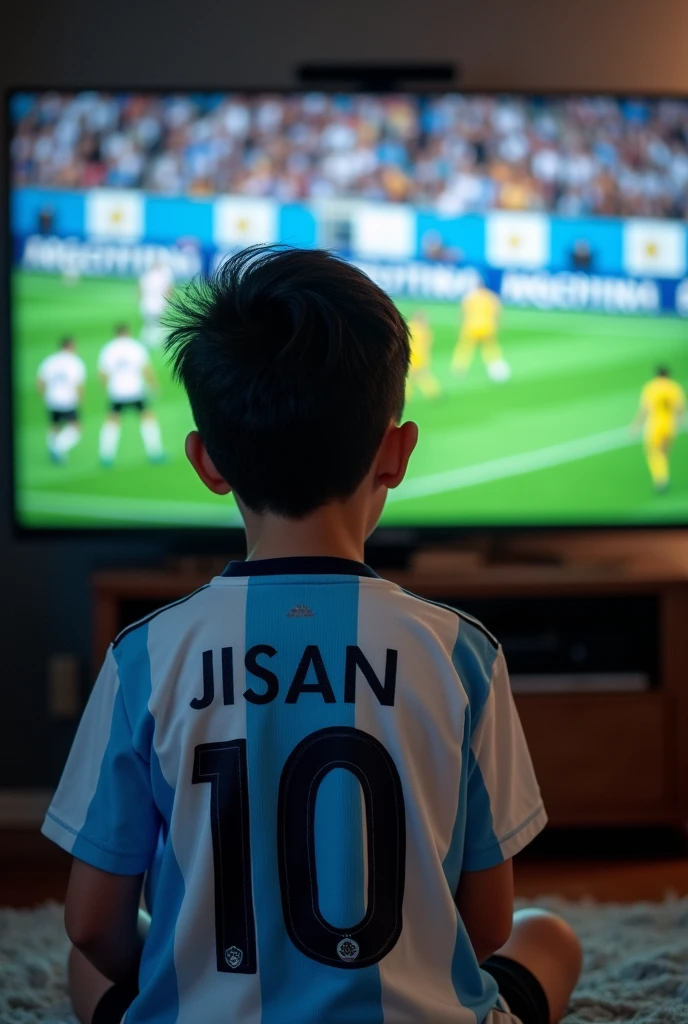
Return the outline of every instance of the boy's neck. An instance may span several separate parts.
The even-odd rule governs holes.
[[[343,505],[323,508],[300,520],[288,519],[268,514],[258,516],[251,513],[245,515],[248,560],[288,557],[305,557],[312,556],[345,558],[361,562],[364,558],[365,529],[346,515]]]

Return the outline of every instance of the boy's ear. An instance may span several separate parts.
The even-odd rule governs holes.
[[[215,494],[222,495],[230,493],[232,488],[217,470],[205,447],[198,431],[192,431],[187,436],[185,443],[185,451],[188,459],[197,474],[206,487]]]
[[[376,473],[377,480],[383,486],[390,489],[395,488],[401,483],[405,476],[409,460],[418,441],[418,425],[412,421],[408,421],[400,425],[393,424],[386,433],[379,452]]]

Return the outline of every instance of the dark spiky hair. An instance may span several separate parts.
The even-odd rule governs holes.
[[[409,355],[408,327],[389,297],[360,270],[327,252],[280,247],[252,247],[228,258],[211,277],[194,281],[171,305],[165,321],[170,334],[165,346],[176,378],[186,389],[199,433],[217,468],[249,509],[298,519],[330,501],[351,496],[369,470],[388,425],[401,417]]]

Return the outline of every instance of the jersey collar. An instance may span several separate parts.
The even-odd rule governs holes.
[[[300,556],[298,557],[286,557],[230,562],[222,573],[222,577],[232,577],[286,575],[346,575],[379,578],[377,573],[365,563],[338,557],[318,556]]]

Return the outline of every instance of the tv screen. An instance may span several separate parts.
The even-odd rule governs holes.
[[[688,447],[684,406],[688,377],[688,99],[457,94],[77,92],[14,91],[9,98],[12,389],[16,521],[24,528],[193,527],[239,525],[235,504],[206,492],[185,460],[182,441],[193,424],[185,396],[172,380],[163,357],[161,319],[168,296],[196,275],[209,273],[231,252],[257,242],[330,248],[358,265],[391,295],[410,325],[413,346],[406,415],[420,424],[420,440],[405,483],[390,494],[382,525],[409,528],[688,523]]]

